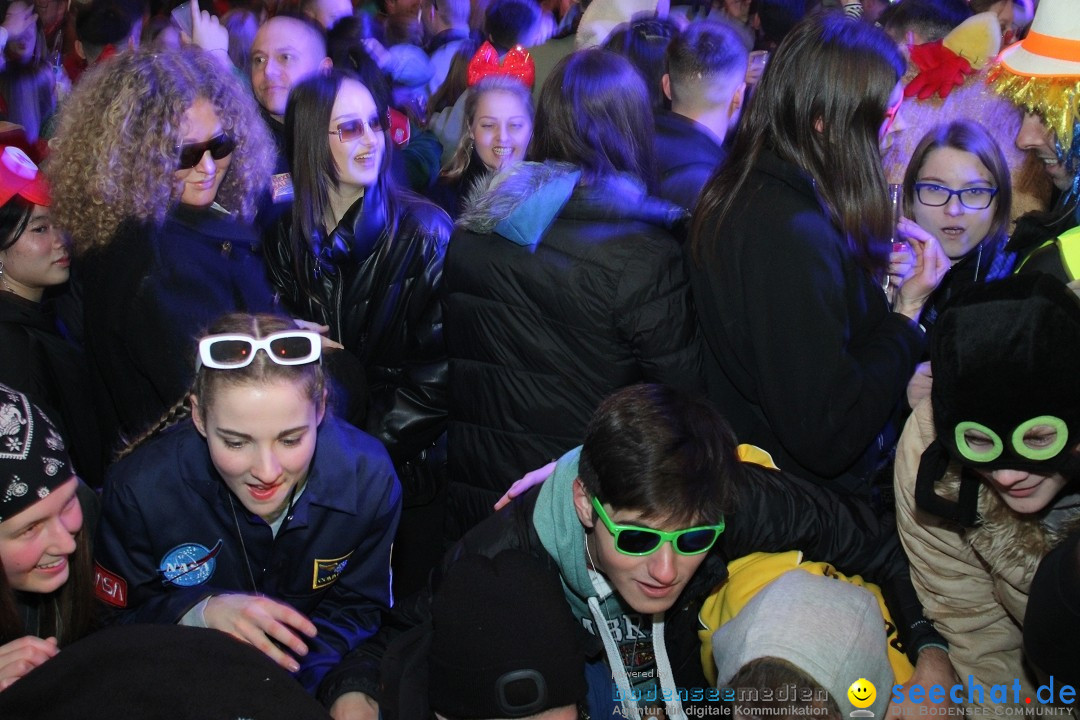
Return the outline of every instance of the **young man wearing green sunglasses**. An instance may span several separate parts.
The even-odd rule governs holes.
[[[920,649],[943,642],[922,615],[893,525],[866,505],[778,471],[740,461],[735,439],[719,413],[708,402],[660,385],[638,385],[622,389],[605,400],[592,416],[583,445],[560,458],[553,476],[468,532],[446,557],[443,568],[434,572],[429,590],[399,603],[380,635],[384,644],[400,637],[385,653],[369,643],[344,661],[325,681],[319,693],[337,719],[369,717],[348,707],[371,709],[368,697],[380,700],[386,720],[396,717],[392,709],[425,689],[425,678],[408,672],[427,665],[402,651],[402,643],[430,618],[430,595],[449,566],[469,553],[493,557],[507,548],[524,549],[561,575],[564,599],[580,623],[588,659],[589,707],[591,717],[653,717],[662,709],[668,718],[685,717],[688,705],[709,705],[700,652],[698,613],[706,596],[727,577],[726,561],[757,551],[802,550],[807,557],[830,562],[844,574],[859,574],[881,585],[900,633],[914,662]]]

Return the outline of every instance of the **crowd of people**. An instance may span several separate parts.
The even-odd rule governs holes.
[[[168,706],[172,717],[331,717],[338,720],[681,718],[738,697],[741,717],[915,713],[914,704],[1020,706],[1046,678],[1080,684],[1080,544],[1080,109],[1080,15],[1069,0],[723,0],[685,5],[649,0],[302,0],[163,3],[159,0],[10,0],[0,11],[0,718],[62,717],[76,697],[106,712]],[[157,686],[195,655],[204,655],[212,705],[192,710]],[[148,695],[107,691],[120,673],[147,676]],[[76,675],[79,695],[49,696]]]

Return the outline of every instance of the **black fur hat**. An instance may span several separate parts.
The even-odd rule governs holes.
[[[950,459],[966,466],[985,470],[1014,469],[1046,474],[1062,473],[1070,479],[1080,475],[1080,373],[1080,298],[1060,281],[1046,274],[1020,275],[968,288],[947,305],[936,325],[931,345],[932,405],[937,438],[921,459],[916,495],[920,508],[955,518],[956,508],[946,514],[931,486],[942,477]],[[960,489],[965,525],[974,519],[974,488]],[[1027,430],[1048,426],[1057,431],[1044,444],[1024,440]],[[973,435],[983,440],[972,442]]]

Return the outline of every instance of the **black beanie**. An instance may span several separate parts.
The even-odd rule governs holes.
[[[493,559],[481,556],[467,556],[453,565],[433,598],[431,607],[433,631],[429,655],[429,702],[432,710],[456,718],[521,718],[555,708],[573,705],[584,699],[586,688],[581,631],[563,594],[560,578],[529,554],[516,550],[504,550]]]
[[[1080,442],[1080,298],[1058,279],[1038,272],[970,286],[946,305],[936,325],[931,345],[932,403],[936,440],[924,451],[916,480],[915,497],[919,508],[969,527],[977,523],[978,477],[965,471],[956,502],[937,496],[934,484],[944,476],[950,460],[979,470],[1014,469],[1049,475],[1060,473],[1070,480],[1080,475],[1080,454],[1074,450]],[[1057,430],[1055,442],[1044,448],[1028,448],[1023,440],[1027,428],[1049,425]],[[976,430],[992,440],[990,449],[973,449],[964,437],[967,430]]]
[[[0,383],[0,523],[11,518],[44,498],[76,475],[63,439],[49,417],[23,393]]]
[[[1073,447],[1080,443],[1080,299],[1060,281],[1046,274],[1022,275],[973,286],[946,307],[938,321],[931,346],[932,401],[937,437],[960,463],[987,469],[1023,469],[1051,474],[1070,462]],[[1061,426],[1058,452],[1034,453],[1016,441],[1013,434],[1032,420]],[[971,426],[1001,440],[1001,452],[996,458],[984,460],[964,446],[963,429]]]

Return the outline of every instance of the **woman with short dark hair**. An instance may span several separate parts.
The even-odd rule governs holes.
[[[51,196],[43,175],[22,151],[12,146],[0,146],[0,382],[31,394],[50,411],[60,431],[68,440],[81,477],[93,487],[101,487],[106,459],[89,384],[89,373],[86,358],[57,314],[57,306],[70,277],[70,240],[50,217]]]
[[[740,439],[768,450],[785,470],[849,491],[866,491],[869,480],[894,443],[905,387],[924,350],[923,332],[915,321],[948,264],[934,238],[912,240],[916,270],[906,282],[889,272],[889,241],[893,228],[879,146],[901,101],[904,61],[895,44],[880,30],[833,13],[810,16],[792,30],[771,59],[725,166],[706,186],[697,209],[690,251],[695,300],[703,330],[711,350],[710,395],[727,415]],[[900,284],[892,307],[882,288]]]

